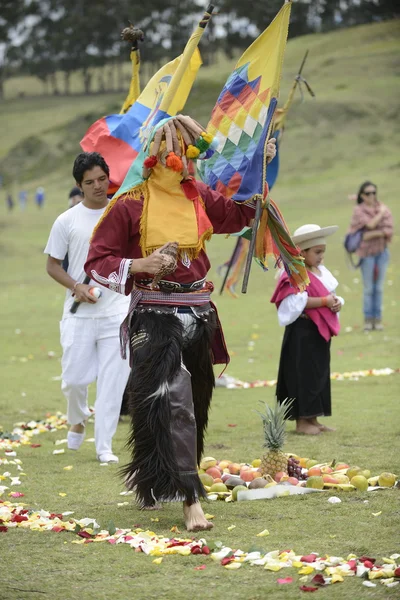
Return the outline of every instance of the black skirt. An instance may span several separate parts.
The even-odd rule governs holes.
[[[308,418],[331,415],[330,355],[330,339],[327,343],[319,333],[317,327],[310,319],[298,318],[295,322],[286,327],[282,344],[277,387],[277,398],[280,403],[289,397],[294,399],[290,413],[289,419]]]

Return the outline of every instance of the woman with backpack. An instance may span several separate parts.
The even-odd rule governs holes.
[[[382,309],[383,285],[389,260],[389,252],[387,247],[392,238],[393,232],[393,218],[389,208],[377,200],[377,185],[367,180],[360,187],[357,198],[357,203],[353,211],[350,227],[350,234],[363,230],[361,242],[357,250],[363,279],[363,295],[364,331],[383,330],[382,319]]]

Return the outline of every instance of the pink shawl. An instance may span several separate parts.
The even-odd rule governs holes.
[[[330,340],[332,336],[336,336],[340,329],[340,325],[337,313],[333,313],[328,307],[321,307],[317,308],[304,310],[305,314],[314,322],[317,327],[320,334],[326,341]],[[280,278],[270,302],[276,304],[277,309],[285,297],[297,293],[291,285],[285,271]],[[307,293],[309,297],[323,297],[329,295],[330,293],[321,282],[319,278],[315,276],[312,272],[308,272],[310,283],[307,287]]]

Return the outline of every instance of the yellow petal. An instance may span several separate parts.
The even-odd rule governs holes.
[[[307,582],[308,580],[308,576],[302,576],[304,577],[300,577],[299,580],[299,581],[303,583],[303,582]]]
[[[281,565],[277,564],[266,564],[264,568],[265,570],[269,570],[275,572],[276,572],[282,569],[283,568]]]
[[[389,564],[396,564],[394,559],[383,557],[383,559],[382,559],[384,563]]]
[[[67,496],[67,494],[63,492],[61,492],[60,491],[59,496],[63,497]]]
[[[158,565],[162,563],[163,559],[164,558],[161,557],[157,558],[152,561],[153,563]]]
[[[173,526],[170,530],[172,532],[180,534],[181,533],[177,526]]]
[[[236,525],[232,525],[228,527],[227,530],[230,531],[231,531],[236,528]]]
[[[368,574],[369,581],[370,580],[383,578],[384,576],[384,574],[382,570],[374,571],[371,570]]]
[[[308,575],[312,573],[313,573],[314,569],[313,567],[309,566],[303,566],[298,572],[299,575]]]
[[[256,537],[264,537],[269,535],[269,531],[266,529],[256,535]]]
[[[232,562],[225,565],[223,566],[227,569],[232,570],[238,569],[242,566],[241,563],[237,562]]]
[[[301,568],[303,567],[303,563],[299,561],[294,561],[292,564],[293,567],[297,568]]]
[[[331,583],[343,582],[344,581],[342,576],[340,574],[336,573],[332,575],[332,579]]]
[[[376,517],[382,514],[382,511],[380,511],[376,513],[372,513],[373,516]]]
[[[66,466],[62,469],[68,471],[69,471],[73,469],[73,466],[71,465],[67,466]]]
[[[211,520],[215,518],[215,515],[214,515],[207,513],[206,512],[205,517],[207,520]]]
[[[151,521],[154,522],[159,522],[159,518],[157,517],[155,518],[151,518]]]

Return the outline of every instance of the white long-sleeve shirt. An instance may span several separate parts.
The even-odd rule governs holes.
[[[278,309],[278,319],[280,327],[289,325],[299,318],[306,306],[308,298],[308,293],[306,291],[295,294],[292,294],[283,299]],[[334,293],[339,284],[337,280],[329,270],[325,266],[321,265],[319,267],[320,275],[313,273],[318,278],[328,291],[330,293]],[[337,296],[343,306],[344,303],[344,298]]]

